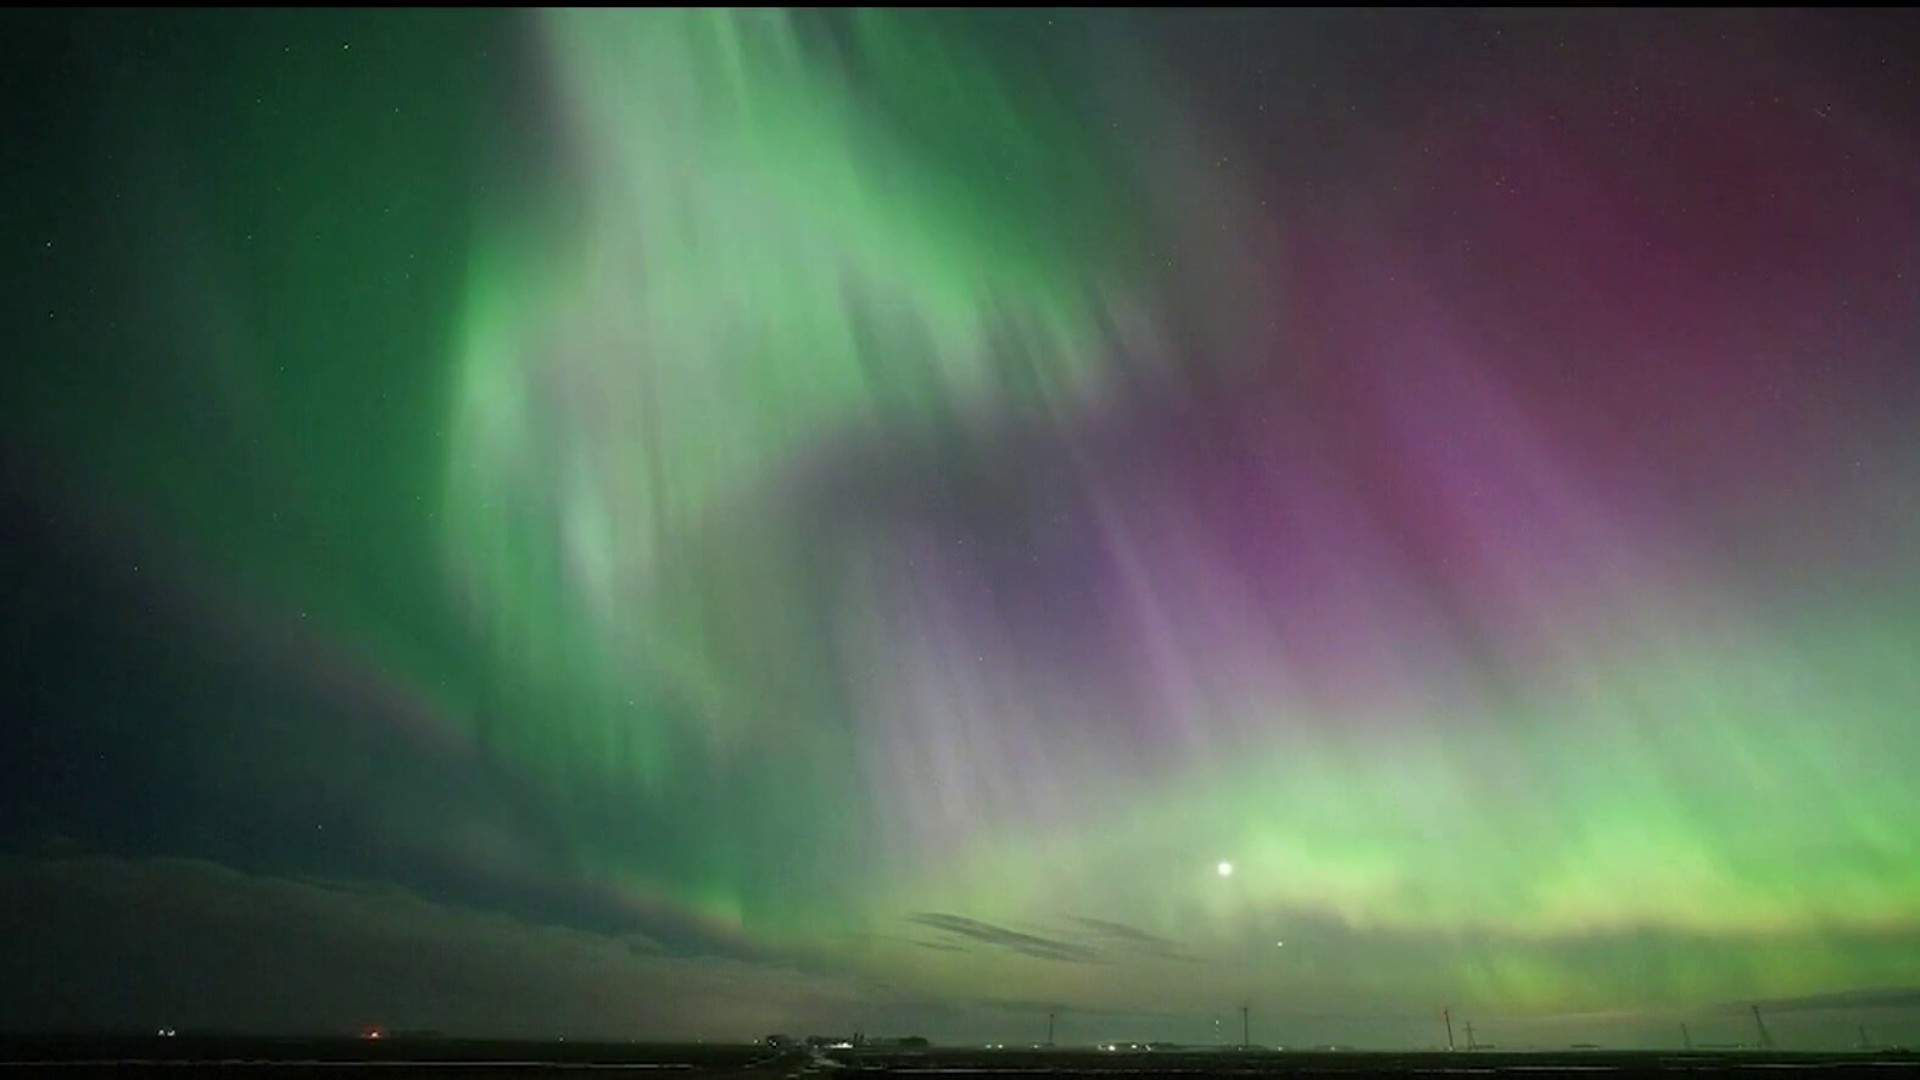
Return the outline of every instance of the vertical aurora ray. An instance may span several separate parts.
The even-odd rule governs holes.
[[[1523,373],[1524,348],[1467,329],[1453,285],[1367,227],[1342,226],[1336,257],[1314,269],[1330,372],[1310,394],[1184,405],[1098,401],[1128,250],[1071,210],[1100,188],[1100,159],[1011,102],[1016,91],[877,14],[816,38],[776,12],[547,16],[572,206],[543,248],[494,260],[537,267],[476,301],[451,487],[453,550],[505,651],[557,685],[642,705],[578,709],[528,741],[529,753],[579,753],[629,727],[636,743],[611,766],[663,777],[714,748],[787,760],[788,773],[713,772],[757,782],[734,825],[805,807],[780,849],[863,876],[859,921],[922,908],[1019,923],[1052,909],[1092,909],[1190,940],[1230,940],[1252,920],[1309,912],[1381,934],[1493,934],[1513,950],[1579,933],[1778,936],[1905,927],[1920,893],[1920,851],[1899,765],[1915,758],[1908,631],[1855,599],[1769,610],[1700,548],[1719,523],[1666,501],[1618,437],[1570,414]],[[1509,963],[1487,992],[1567,1002],[1574,981]],[[1718,357],[1746,346],[1714,302],[1674,341]],[[1132,867],[1208,863],[1216,850],[1236,853],[1231,892],[1204,874],[1155,887]],[[704,871],[742,884],[771,849],[749,841]],[[1676,423],[1710,431],[1685,394],[1660,405]],[[1647,333],[1625,291],[1620,357]],[[1831,715],[1851,685],[1881,688],[1858,714]],[[857,482],[834,478],[890,448],[896,463]],[[1607,358],[1562,367],[1577,382],[1607,379]],[[1604,166],[1554,163],[1577,181],[1613,183]],[[1714,251],[1713,221],[1667,242]],[[1763,790],[1813,790],[1820,802],[1756,798]],[[798,902],[780,922],[811,924]]]
[[[369,1021],[462,1034],[734,1039],[773,1030],[917,1031],[940,1040],[1020,1040],[1057,1004],[1063,1037],[1209,1039],[1213,1014],[1250,1003],[1256,1041],[1420,1045],[1442,1001],[1504,1045],[1745,1038],[1757,1000],[1786,1046],[1920,1039],[1920,222],[1920,113],[1911,15],[1411,12],[240,11],[75,13],[6,14],[10,343],[0,388],[0,908],[30,930],[0,951],[0,1028],[350,1029]]]
[[[831,776],[854,755],[833,644],[810,594],[835,590],[840,554],[794,530],[815,459],[863,438],[966,448],[1009,426],[1044,426],[1098,398],[1115,306],[1126,303],[1126,259],[1112,172],[1062,115],[1012,102],[976,57],[916,20],[869,12],[850,16],[836,38],[783,12],[656,11],[621,13],[558,11],[538,16],[554,110],[553,211],[533,234],[509,228],[481,238],[458,379],[447,493],[448,546],[458,585],[505,662],[543,689],[550,719],[524,722],[505,748],[561,770],[587,766],[610,783],[637,777],[649,793],[684,799],[668,778],[740,781],[747,803],[810,791],[781,814],[862,813],[859,797]],[[720,860],[739,868],[771,853],[737,850]]]
[[[1451,155],[1422,165],[1486,239],[1465,275],[1386,237],[1434,210],[1366,187],[1294,212],[1293,297],[1147,295],[1140,237],[1121,238],[1123,160],[1039,93],[911,19],[867,14],[833,27],[772,12],[544,15],[562,206],[531,241],[484,246],[470,309],[448,491],[453,566],[504,658],[572,703],[514,738],[519,753],[578,775],[643,776],[642,801],[722,784],[734,793],[703,835],[719,852],[686,881],[782,935],[942,910],[1034,927],[1061,911],[1090,911],[1206,948],[1228,948],[1253,926],[1324,918],[1354,934],[1493,941],[1476,990],[1511,1005],[1574,1006],[1630,988],[1556,955],[1572,936],[1670,934],[1675,982],[1631,993],[1720,993],[1706,940],[1793,941],[1793,959],[1743,969],[1783,993],[1807,989],[1822,934],[1892,934],[1882,974],[1913,957],[1920,835],[1897,764],[1916,760],[1911,628],[1843,577],[1821,603],[1771,595],[1711,552],[1762,505],[1685,505],[1681,491],[1735,470],[1742,431],[1719,418],[1728,383],[1688,382],[1664,359],[1683,346],[1711,373],[1760,340],[1718,297],[1676,314],[1608,259],[1606,234],[1659,236],[1661,264],[1709,270],[1737,210],[1662,234],[1620,194],[1568,206],[1557,193],[1616,184],[1617,171],[1538,141],[1534,157],[1504,163],[1542,194],[1484,209]],[[1136,395],[1113,359],[1151,337],[1157,313],[1206,309],[1285,311],[1243,342],[1233,397]],[[1604,416],[1652,409],[1651,431],[1695,430],[1711,454],[1636,445]],[[1487,278],[1520,265],[1508,294],[1558,287],[1559,326],[1528,322]],[[1586,260],[1568,265],[1511,222],[1587,230]],[[1811,462],[1834,420],[1810,413],[1784,432]],[[1202,358],[1156,356],[1151,385],[1180,386]],[[941,954],[928,979],[981,978],[975,960]],[[1231,852],[1231,883],[1173,869]],[[1583,413],[1565,387],[1607,386],[1606,414]],[[1170,170],[1156,189],[1206,197],[1192,171]],[[1540,382],[1528,357],[1555,349],[1563,386]],[[774,902],[770,864],[813,884]],[[1898,435],[1868,436],[1898,471]],[[1446,133],[1466,156],[1482,133]]]

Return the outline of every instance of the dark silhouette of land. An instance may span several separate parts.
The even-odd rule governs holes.
[[[1196,1080],[1265,1077],[1351,1078],[1438,1075],[1466,1070],[1485,1075],[1524,1077],[1638,1075],[1673,1072],[1699,1076],[1753,1075],[1756,1068],[1791,1066],[1799,1075],[1844,1076],[1874,1065],[1873,1074],[1891,1075],[1902,1066],[1920,1070],[1920,1054],[1902,1050],[1865,1052],[1715,1051],[1436,1051],[1412,1052],[1183,1049],[1108,1051],[1092,1048],[983,1049],[979,1048],[823,1048],[560,1041],[546,1042],[490,1041],[385,1033],[378,1039],[252,1039],[183,1035],[172,1037],[22,1037],[0,1040],[0,1075],[116,1076],[333,1077],[377,1075],[452,1078],[659,1073],[661,1080],[803,1080],[823,1074],[859,1075],[860,1080],[901,1080],[934,1075],[940,1080],[1020,1080],[1038,1073],[1062,1080],[1099,1077],[1105,1080]]]

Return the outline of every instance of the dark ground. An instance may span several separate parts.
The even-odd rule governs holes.
[[[1920,1076],[1920,1056],[1911,1053],[1667,1052],[1562,1051],[1558,1052],[1270,1052],[1170,1051],[1115,1053],[1076,1049],[1036,1050],[941,1049],[918,1051],[775,1051],[764,1047],[570,1042],[527,1043],[396,1037],[346,1040],[242,1039],[184,1036],[173,1038],[41,1038],[0,1040],[0,1076],[334,1077],[376,1075],[442,1078],[548,1076],[572,1074],[652,1074],[696,1080],[802,1080],[818,1074],[859,1073],[862,1080],[936,1076],[941,1080],[1010,1080],[1042,1074],[1061,1080],[1095,1076],[1123,1080],[1202,1080],[1266,1076],[1339,1078],[1468,1075],[1531,1077],[1679,1075],[1765,1077],[1786,1069],[1801,1077]]]

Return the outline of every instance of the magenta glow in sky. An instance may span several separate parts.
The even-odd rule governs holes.
[[[205,23],[145,95],[115,93],[99,132],[178,131],[180,164],[146,142],[116,180],[41,252],[106,246],[121,215],[138,223],[123,273],[193,294],[194,303],[52,327],[22,420],[37,552],[57,569],[82,534],[128,614],[66,618],[54,586],[21,587],[38,670],[119,674],[21,682],[66,742],[16,734],[23,778],[6,820],[92,862],[24,861],[12,871],[42,913],[107,911],[118,897],[300,895],[355,957],[386,933],[438,957],[481,954],[487,987],[537,966],[552,1018],[657,1035],[821,1026],[985,1039],[1047,1004],[1101,1036],[1206,1040],[1214,1014],[1252,1000],[1275,1041],[1422,1042],[1441,1003],[1537,1033],[1607,1026],[1628,1042],[1733,1004],[1872,990],[1889,1010],[1920,967],[1920,441],[1919,152],[1903,52],[1806,16],[1031,14],[526,12],[492,22]],[[151,336],[179,394],[132,393],[113,358]],[[504,1024],[492,992],[417,1005],[421,1027]],[[240,966],[177,992],[215,1018],[249,977]],[[79,928],[47,970],[111,970],[116,957]],[[343,973],[300,992],[343,1017],[372,991]],[[135,715],[165,762],[130,755]],[[267,951],[291,929],[248,923]]]

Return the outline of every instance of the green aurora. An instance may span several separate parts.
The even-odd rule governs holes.
[[[153,772],[179,778],[141,830],[74,813],[69,836],[117,855],[206,859],[257,875],[386,883],[453,906],[853,979],[905,1002],[1048,1002],[1200,1039],[1205,1016],[1256,999],[1265,1016],[1323,1017],[1368,1040],[1431,1039],[1426,1018],[1444,1002],[1522,1024],[1601,1012],[1664,1026],[1721,1004],[1912,984],[1920,968],[1920,454],[1906,357],[1919,339],[1908,239],[1920,148],[1863,103],[1849,128],[1660,96],[1631,134],[1583,135],[1601,113],[1584,74],[1614,54],[1679,85],[1635,44],[1562,69],[1528,54],[1495,89],[1446,83],[1475,106],[1348,86],[1373,125],[1340,149],[1320,148],[1353,174],[1329,186],[1306,164],[1256,168],[1226,111],[1183,85],[1154,16],[647,9],[469,13],[183,13],[103,22],[94,37],[82,218],[14,299],[47,360],[8,375],[12,475],[126,579],[144,575],[176,645],[147,647],[123,685],[165,686]],[[1796,195],[1785,208],[1707,181],[1734,166]],[[135,690],[81,690],[64,709],[76,719],[131,708]],[[1702,65],[1731,87],[1787,77],[1717,53]],[[1302,16],[1285,57],[1335,49],[1338,28]],[[1506,203],[1481,195],[1486,169],[1518,178]],[[1837,188],[1873,226],[1828,220]],[[318,839],[309,805],[361,840]]]

